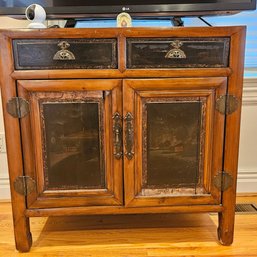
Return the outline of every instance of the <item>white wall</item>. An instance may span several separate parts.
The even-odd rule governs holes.
[[[238,192],[257,192],[257,78],[255,79],[245,79],[244,84],[243,97],[243,101],[241,125],[240,145],[239,160],[238,188]]]
[[[10,196],[9,184],[8,175],[8,169],[7,162],[6,153],[0,153],[0,199],[8,199]],[[0,100],[0,134],[4,134],[3,116],[2,112],[2,108],[1,97]]]
[[[240,147],[239,165],[238,184],[238,192],[257,192],[257,79],[245,79],[244,84],[243,104],[242,111],[241,134]],[[0,199],[9,199],[10,195],[9,191],[8,172],[7,162],[6,157],[6,153],[0,153]],[[27,21],[22,21],[4,17],[0,17],[0,28],[25,28],[27,25]],[[3,120],[2,115],[2,110],[0,107],[0,134],[4,132]]]

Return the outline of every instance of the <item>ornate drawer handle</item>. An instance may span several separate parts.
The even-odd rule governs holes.
[[[179,49],[183,44],[181,41],[177,40],[171,42],[171,46],[174,47],[170,50],[169,50],[165,56],[165,58],[170,59],[183,59],[187,58],[185,52],[183,50]]]
[[[122,124],[122,119],[121,115],[117,112],[113,115],[113,131],[114,155],[116,159],[120,160],[123,154],[122,149],[122,127],[121,122]]]
[[[134,119],[131,113],[129,111],[124,118],[125,124],[125,155],[129,161],[130,160],[133,158],[134,154],[133,150],[134,138],[134,132],[133,121]]]
[[[70,51],[66,49],[70,47],[70,44],[66,41],[62,41],[57,45],[62,49],[60,50],[54,55],[53,60],[74,60],[76,59],[74,55],[71,51]]]

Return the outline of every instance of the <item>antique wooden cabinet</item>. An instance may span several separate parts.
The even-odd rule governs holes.
[[[7,144],[16,246],[19,251],[28,252],[32,243],[28,218],[40,216],[59,216],[63,215],[195,212],[219,212],[218,238],[223,245],[232,244],[233,236],[238,148],[243,70],[245,27],[221,27],[216,28],[146,28],[7,30],[1,30],[1,86]]]

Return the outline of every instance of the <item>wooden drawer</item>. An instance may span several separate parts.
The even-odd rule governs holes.
[[[127,68],[131,69],[158,68],[196,68],[200,67],[209,68],[217,68],[228,67],[229,63],[229,45],[230,41],[229,38],[160,38],[162,39],[154,38],[127,38]]]
[[[13,40],[14,58],[16,70],[41,69],[117,69],[117,39],[23,39],[21,40]]]

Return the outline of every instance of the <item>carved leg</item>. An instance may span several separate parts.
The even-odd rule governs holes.
[[[14,226],[14,230],[16,249],[20,252],[27,252],[30,250],[32,243],[32,236],[30,232],[29,218],[19,215],[16,216],[15,213],[13,218]]]
[[[234,229],[234,223],[235,215],[234,217],[235,212],[235,208],[229,208],[231,209],[226,209],[224,212],[220,213],[219,214],[219,221],[218,234],[218,238],[221,244],[227,246],[231,245],[233,243]]]

